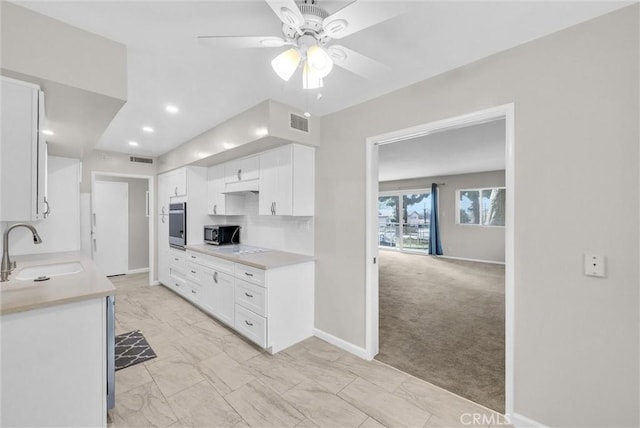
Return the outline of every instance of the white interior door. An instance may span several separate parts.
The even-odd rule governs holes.
[[[119,182],[94,181],[94,206],[92,219],[93,229],[92,249],[94,261],[107,276],[127,273],[128,269],[128,183]]]

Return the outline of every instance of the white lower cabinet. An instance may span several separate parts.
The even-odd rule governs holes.
[[[258,315],[242,306],[243,305],[235,304],[235,329],[246,337],[265,349],[267,346],[267,319]]]
[[[166,253],[169,280],[163,284],[232,328],[261,347],[273,354],[313,335],[314,311],[314,262],[306,262],[293,265],[264,270],[194,251],[181,252],[173,250]]]
[[[214,316],[226,324],[232,327],[234,326],[234,279],[232,275],[217,270],[205,269],[205,276],[204,285],[206,289],[205,296],[205,307]]]

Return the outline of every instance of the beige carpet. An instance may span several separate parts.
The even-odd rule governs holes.
[[[414,255],[381,250],[379,255],[380,265],[379,295],[380,307],[380,351],[376,359],[494,410],[504,413],[504,265],[462,261],[419,255]]]

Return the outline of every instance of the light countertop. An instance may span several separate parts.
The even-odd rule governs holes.
[[[17,267],[6,282],[0,282],[0,315],[8,314],[79,301],[92,298],[102,297],[115,294],[115,288],[111,282],[96,266],[92,260],[78,252],[67,252],[21,256],[12,256],[12,261],[17,261]],[[30,266],[62,263],[79,262],[83,268],[83,272],[67,275],[51,276],[49,280],[41,282],[35,282],[31,280],[19,280],[15,279],[21,270]]]
[[[185,249],[201,253],[264,270],[293,265],[306,262],[315,261],[314,257],[305,255],[274,250],[264,249],[260,252],[239,253],[232,251],[240,246],[218,246],[206,244],[200,244],[196,245],[187,245]]]

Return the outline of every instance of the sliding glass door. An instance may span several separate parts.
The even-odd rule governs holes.
[[[429,191],[410,191],[406,192],[385,192],[380,194],[378,209],[379,231],[379,247],[406,251],[428,253],[429,235],[429,224],[431,208],[431,196]]]

